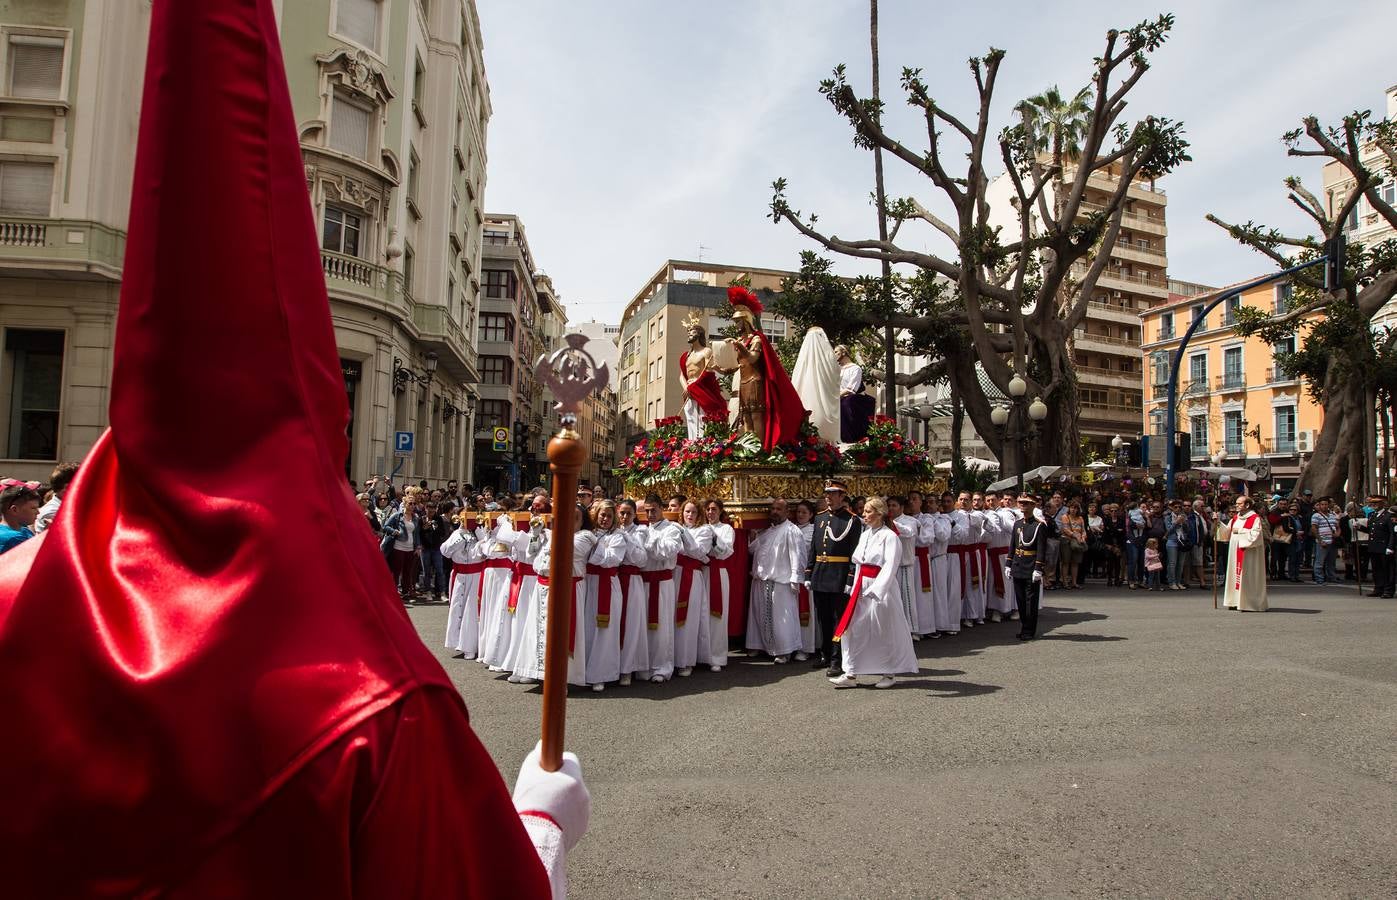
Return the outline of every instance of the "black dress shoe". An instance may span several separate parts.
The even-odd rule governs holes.
[[[818,654],[812,658],[810,669],[814,670],[824,668],[829,665],[828,659],[822,654]]]
[[[1028,641],[1033,639],[1035,637],[1033,635],[1025,633],[1018,633],[1017,638],[1021,641]]]
[[[842,669],[843,668],[831,665],[826,671],[827,677],[834,678],[842,676],[844,674]]]

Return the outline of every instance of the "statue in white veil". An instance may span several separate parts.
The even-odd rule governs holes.
[[[840,372],[831,344],[822,328],[815,326],[806,331],[792,375],[793,384],[810,413],[810,419],[822,438],[836,444],[840,441],[840,414],[839,391]]]

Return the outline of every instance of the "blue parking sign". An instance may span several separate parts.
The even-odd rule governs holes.
[[[395,431],[394,448],[394,452],[395,456],[410,456],[414,451],[414,432],[408,431]]]

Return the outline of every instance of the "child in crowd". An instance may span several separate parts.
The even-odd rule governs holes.
[[[1145,558],[1146,580],[1148,590],[1155,591],[1162,590],[1160,584],[1161,574],[1163,567],[1159,551],[1159,543],[1157,538],[1151,538],[1146,541]]]

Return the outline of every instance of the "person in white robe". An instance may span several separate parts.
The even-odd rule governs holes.
[[[484,568],[483,560],[484,542],[489,536],[483,527],[466,528],[470,520],[463,516],[459,525],[442,545],[441,552],[444,558],[451,561],[452,567],[449,583],[449,609],[444,645],[465,659],[474,659],[477,654],[480,605],[480,591]]]
[[[1246,611],[1266,611],[1268,607],[1266,566],[1263,539],[1266,520],[1253,510],[1250,497],[1244,495],[1237,498],[1234,509],[1235,513],[1228,526],[1228,547],[1224,603],[1225,608]]]
[[[618,529],[615,504],[608,500],[598,500],[591,505],[590,514],[595,527],[596,542],[586,564],[584,617],[586,654],[586,679],[594,691],[603,691],[606,683],[620,680],[620,668],[623,598],[620,587],[619,568],[626,554],[627,537]]]
[[[991,621],[996,622],[1012,618],[1017,609],[1013,595],[1012,579],[1004,577],[1003,570],[1007,567],[1009,549],[1014,521],[1013,511],[1003,504],[998,495],[988,494],[985,500],[987,557],[988,561],[986,570],[989,574],[987,596],[987,607]]]
[[[506,605],[514,572],[514,563],[511,552],[514,527],[507,511],[499,514],[483,545],[485,569],[482,576],[482,597],[477,654],[478,661],[500,672],[507,648],[509,621]]]
[[[806,330],[792,374],[792,382],[809,412],[811,423],[824,440],[838,445],[840,438],[840,372],[832,347],[824,330],[817,325]]]
[[[662,502],[656,494],[646,496],[645,505],[648,524],[646,534],[647,562],[644,577],[646,588],[646,614],[648,666],[646,677],[655,684],[669,680],[675,672],[675,621],[676,589],[675,570],[685,534],[681,526],[664,518]]]
[[[961,627],[973,627],[974,621],[967,616],[967,597],[977,580],[971,555],[974,549],[971,537],[971,526],[968,494],[963,494],[955,500],[953,509],[948,512],[952,528],[947,550],[952,554],[953,577],[952,584],[954,595],[949,602],[957,621],[955,631],[959,631]]]
[[[916,615],[916,568],[915,543],[919,525],[915,518],[905,514],[905,505],[902,497],[889,497],[885,500],[888,510],[888,523],[897,533],[901,547],[901,554],[897,577],[897,590],[903,604],[904,612],[914,641],[919,641],[920,637]]]
[[[778,498],[772,502],[769,513],[770,526],[754,534],[748,545],[752,560],[752,574],[745,645],[747,649],[766,652],[778,664],[786,663],[791,655],[801,650],[802,642],[798,605],[799,592],[804,576],[806,557],[806,543],[800,527],[787,519],[788,502]]]
[[[624,500],[617,504],[619,530],[625,539],[625,555],[618,574],[622,594],[620,670],[619,683],[624,686],[631,684],[633,676],[650,668],[646,622],[647,589],[644,578],[644,570],[648,562],[646,547],[647,526],[637,524],[637,510],[634,501]]]
[[[801,637],[800,649],[794,654],[797,661],[805,661],[819,650],[822,640],[819,629],[819,618],[814,609],[813,600],[809,587],[802,581],[797,594],[797,606]],[[814,528],[815,508],[811,501],[803,500],[797,503],[794,509],[792,519],[800,529],[803,543],[803,550],[807,555],[814,538]]]
[[[961,497],[965,504],[963,508],[967,516],[968,537],[967,541],[969,549],[966,555],[967,575],[962,584],[962,624],[967,627],[984,624],[987,574],[985,567],[984,539],[985,519],[983,511],[974,507],[974,501],[969,493],[962,493]]]
[[[698,658],[699,633],[708,631],[709,603],[707,563],[714,539],[713,530],[703,520],[703,515],[696,501],[685,501],[681,514],[681,535],[682,545],[676,562],[675,579],[677,586],[674,619],[674,661],[676,674],[684,678],[691,674]]]
[[[875,688],[893,687],[896,674],[916,674],[918,663],[897,585],[897,575],[901,560],[902,544],[897,534],[886,525],[887,506],[881,498],[873,497],[864,502],[864,528],[851,559],[855,573],[855,585],[835,638],[840,642],[843,674],[830,680],[838,689],[858,686],[861,676],[876,678]]]
[[[720,500],[709,500],[703,503],[707,524],[714,536],[707,569],[709,596],[709,605],[701,617],[706,627],[699,628],[697,662],[709,666],[711,671],[718,672],[727,664],[728,650],[728,628],[732,581],[729,565],[735,550],[735,529],[724,521],[725,510]]]
[[[531,565],[537,586],[525,620],[525,628],[521,635],[522,651],[516,655],[518,667],[510,680],[527,684],[542,682],[544,675],[547,625],[552,589],[549,572],[551,561],[551,531]],[[586,687],[586,649],[583,625],[585,602],[584,580],[587,560],[595,546],[596,536],[592,530],[578,530],[574,536],[572,621],[568,630],[570,639],[567,681],[572,685]]]
[[[913,587],[915,608],[913,621],[914,635],[921,637],[940,638],[936,621],[933,594],[933,579],[931,561],[932,548],[935,538],[934,520],[925,510],[925,500],[920,491],[909,492],[906,514],[916,522],[916,533],[914,539],[914,554]]]
[[[549,544],[550,535],[542,515],[548,511],[548,502],[541,497],[536,497],[531,507],[531,517],[527,532],[522,530],[522,523],[516,522],[516,529],[513,533],[511,554],[515,564],[515,581],[511,581],[510,594],[506,601],[506,613],[509,617],[509,644],[503,665],[504,669],[513,673],[521,666],[520,657],[531,652],[527,646],[533,602],[539,586],[535,563],[543,547]],[[512,674],[508,680],[523,683],[523,677]]]
[[[948,551],[953,529],[953,521],[950,515],[941,509],[939,500],[929,497],[927,502],[935,505],[935,512],[931,513],[932,529],[931,565],[932,579],[932,597],[935,626],[938,633],[947,636],[959,633],[959,580],[958,557]]]

